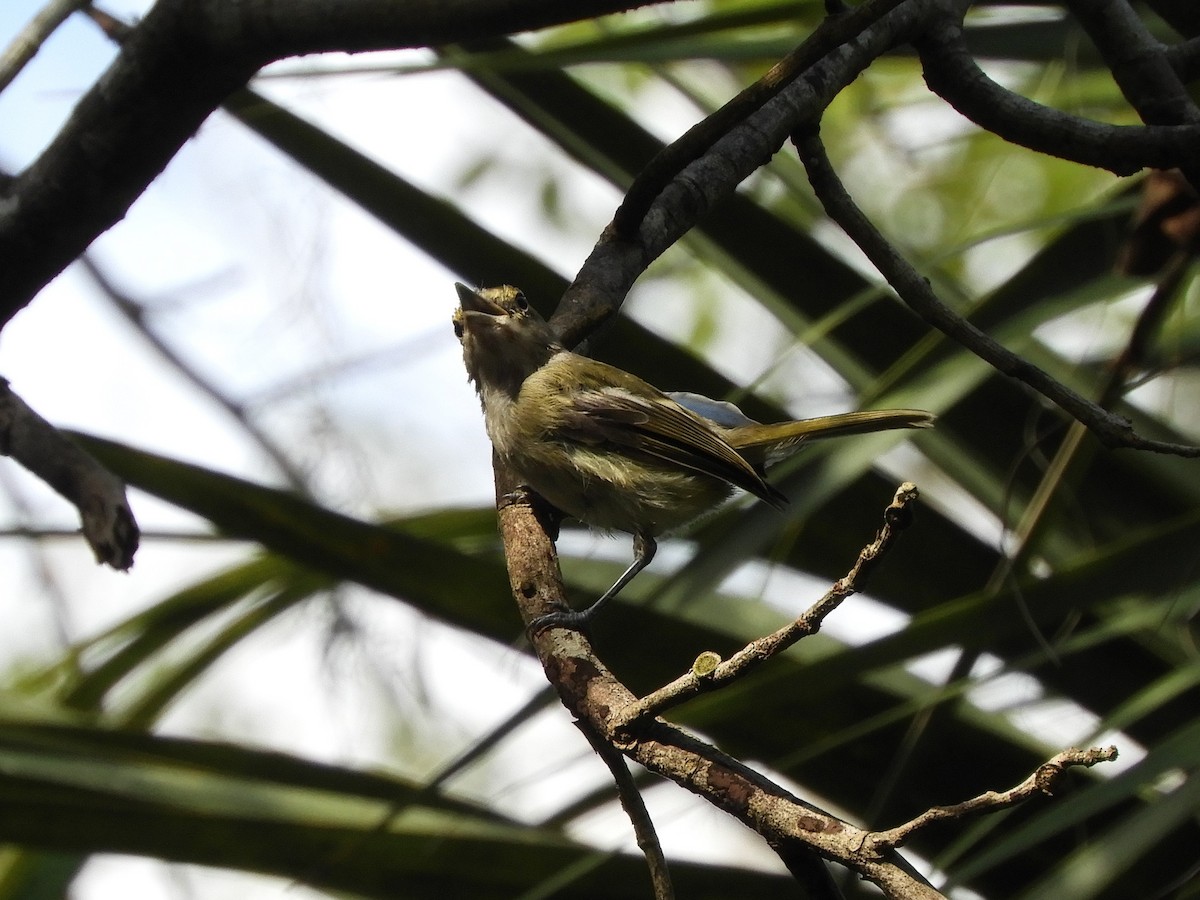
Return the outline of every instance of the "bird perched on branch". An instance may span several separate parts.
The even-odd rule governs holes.
[[[664,393],[629,372],[566,350],[519,289],[506,285],[476,291],[456,283],[460,306],[452,317],[468,373],[480,396],[487,432],[498,455],[527,486],[564,513],[597,528],[630,532],[634,539],[634,561],[609,590],[584,611],[564,610],[540,617],[529,625],[534,631],[553,626],[582,627],[654,558],[657,536],[680,527],[711,510],[739,487],[779,509],[787,499],[765,480],[765,469],[814,439],[892,429],[929,427],[935,418],[926,411],[907,409],[865,411],[771,424],[757,423],[731,404],[688,393]]]

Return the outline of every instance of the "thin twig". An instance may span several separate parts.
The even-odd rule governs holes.
[[[90,5],[91,0],[50,0],[13,39],[0,55],[0,92],[7,87],[33,58],[52,34],[73,12]]]
[[[900,846],[922,828],[933,822],[958,819],[1015,805],[1024,802],[1038,793],[1052,795],[1054,784],[1066,769],[1079,766],[1090,767],[1102,762],[1116,760],[1118,753],[1115,746],[1082,750],[1071,748],[1058,753],[1018,785],[1006,791],[989,791],[969,800],[951,805],[931,808],[908,822],[887,830],[871,833],[867,840],[869,848],[873,850],[892,849]]]
[[[1139,449],[1188,457],[1200,457],[1200,447],[1147,439],[1137,434],[1128,419],[1111,413],[1067,387],[1044,371],[1008,349],[944,304],[933,291],[929,283],[884,237],[854,202],[834,170],[816,130],[792,136],[815,192],[829,215],[863,251],[897,293],[901,301],[925,321],[965,347],[1003,374],[1022,382],[1044,396],[1083,424],[1107,447]]]
[[[1076,472],[1085,468],[1095,446],[1083,443],[1087,428],[1076,421],[1071,423],[1016,526],[1010,531],[1014,542],[1009,552],[998,560],[984,588],[985,595],[994,596],[1003,588],[1022,559],[1031,552],[1038,529],[1046,526],[1049,505],[1072,467]],[[1177,292],[1189,258],[1187,253],[1178,251],[1162,277],[1156,290],[1139,315],[1124,349],[1114,362],[1109,377],[1098,395],[1098,403],[1107,408],[1119,398],[1143,363],[1150,343]],[[863,819],[869,825],[886,803],[936,716],[941,714],[947,694],[936,703],[920,710],[911,722],[900,746],[879,782],[879,787]],[[1015,602],[1047,659],[1057,661],[1057,651],[1039,628],[1022,592],[1015,591]],[[968,676],[983,651],[976,649],[960,651],[944,684],[953,685]]]
[[[712,651],[701,654],[687,674],[622,709],[615,717],[614,724],[618,731],[626,731],[637,722],[662,713],[701,693],[730,683],[819,629],[825,618],[847,598],[862,588],[867,578],[912,519],[912,505],[919,496],[917,487],[908,481],[899,486],[890,504],[884,511],[884,523],[872,542],[863,548],[851,569],[826,592],[824,596],[792,622],[772,634],[756,639],[724,662]]]
[[[611,773],[621,805],[633,826],[638,846],[643,852],[650,874],[655,900],[673,900],[674,892],[665,856],[643,799],[622,755],[610,741],[596,731],[592,723],[585,720],[577,720],[576,724]]]

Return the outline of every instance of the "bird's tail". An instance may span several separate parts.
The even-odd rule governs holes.
[[[936,416],[926,411],[911,409],[861,411],[771,424],[745,424],[723,430],[723,435],[728,443],[754,465],[770,466],[797,451],[803,443],[818,439],[896,429],[927,428],[933,425]]]

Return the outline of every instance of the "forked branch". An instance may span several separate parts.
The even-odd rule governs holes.
[[[817,632],[828,615],[838,608],[845,599],[862,589],[867,579],[900,534],[912,521],[912,507],[919,495],[916,485],[906,481],[897,490],[891,504],[884,510],[884,523],[873,541],[863,548],[849,572],[835,583],[819,600],[793,621],[771,634],[757,639],[724,661],[710,651],[700,655],[688,673],[621,710],[616,716],[616,728],[624,731],[638,721],[661,714],[700,693],[711,691],[735,681],[807,636]]]
[[[686,690],[675,694],[660,692],[650,704],[640,701],[606,668],[583,633],[569,629],[549,629],[534,636],[535,647],[549,679],[593,742],[602,742],[604,756],[613,749],[703,798],[762,835],[809,890],[809,896],[834,896],[820,887],[824,874],[821,859],[836,861],[875,884],[892,900],[932,900],[943,896],[908,865],[895,849],[920,829],[935,822],[960,819],[1025,801],[1040,792],[1047,794],[1055,778],[1070,766],[1089,766],[1115,757],[1116,749],[1068,750],[1056,755],[1018,786],[1002,792],[989,792],[962,803],[934,808],[895,828],[877,832],[865,831],[799,798],[765,776],[714,747],[653,716],[688,694]],[[509,571],[514,593],[527,619],[537,615],[562,592],[551,539],[530,503],[504,503],[499,511],[502,532],[509,550]],[[845,596],[853,592],[907,522],[915,488],[905,483],[887,509],[883,528],[861,553],[853,569],[799,620],[788,640],[812,633]],[[738,656],[754,662],[734,663],[731,670],[738,672],[765,659],[749,647]],[[763,644],[775,653],[782,644],[774,634]],[[506,484],[507,473],[499,469],[497,483]],[[638,833],[646,834],[648,822],[641,822]]]

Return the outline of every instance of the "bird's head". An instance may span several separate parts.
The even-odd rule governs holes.
[[[464,360],[469,376],[481,393],[486,389],[499,389],[515,395],[524,379],[542,366],[556,353],[562,350],[552,329],[530,305],[524,294],[518,289],[509,285],[474,290],[460,283],[455,284],[461,307],[453,315],[454,330],[462,345]]]

